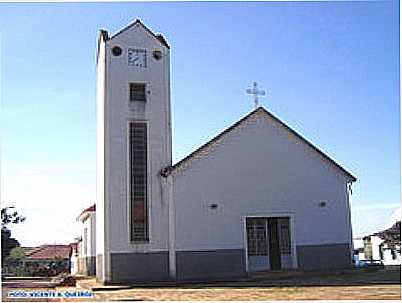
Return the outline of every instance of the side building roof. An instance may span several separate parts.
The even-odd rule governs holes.
[[[46,244],[40,246],[36,248],[25,251],[26,257],[29,260],[46,260],[58,258],[67,259],[70,257],[71,250],[71,246],[69,245],[54,245]]]
[[[96,212],[96,204],[94,204],[85,209],[81,212],[77,219],[79,221],[84,221],[90,213],[95,212]]]

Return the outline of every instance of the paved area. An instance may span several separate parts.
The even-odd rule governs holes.
[[[174,285],[142,286],[124,286],[125,288],[105,287],[93,292],[95,297],[88,299],[32,299],[28,301],[136,301],[171,300],[175,301],[190,300],[397,300],[401,300],[400,268],[390,270],[388,269],[372,271],[357,271],[325,273],[296,273],[288,275],[280,274],[276,276],[268,273],[259,275],[239,281]],[[34,288],[38,290],[68,291],[73,292],[98,287],[94,279],[86,279],[78,281],[81,287]],[[6,296],[8,290],[17,290],[3,283],[3,301],[12,301]],[[22,280],[22,286],[27,282]],[[20,299],[14,301],[24,301]]]

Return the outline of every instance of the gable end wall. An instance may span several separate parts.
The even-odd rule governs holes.
[[[350,246],[351,240],[350,216],[346,186],[347,178],[321,159],[308,146],[297,140],[281,127],[260,116],[256,116],[237,128],[211,147],[203,155],[191,161],[186,168],[174,175],[175,227],[176,251],[202,251],[224,249],[245,249],[244,228],[243,224],[244,216],[257,215],[271,215],[288,213],[294,216],[294,230],[295,244],[300,247],[322,245],[346,245],[346,255]],[[319,207],[320,201],[326,201],[327,207]],[[211,204],[217,204],[218,208],[214,210],[209,209]]]

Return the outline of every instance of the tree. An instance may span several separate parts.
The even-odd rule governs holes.
[[[14,248],[20,246],[19,242],[15,239],[11,237],[11,231],[9,227],[12,224],[17,224],[21,223],[25,221],[25,217],[19,215],[17,211],[12,210],[16,208],[12,206],[10,207],[6,207],[1,209],[1,242],[2,264],[4,264],[4,260],[9,256],[10,251]]]
[[[7,259],[15,261],[21,261],[25,259],[25,253],[24,249],[19,246],[12,248]]]
[[[13,272],[16,276],[24,276],[26,272],[25,271],[24,261],[25,259],[25,254],[24,249],[19,246],[12,248],[9,254],[6,258],[7,263],[9,272]]]
[[[20,215],[19,215],[17,211],[14,211],[11,213],[8,211],[16,208],[13,206],[10,207],[6,207],[1,209],[1,221],[2,229],[8,229],[9,224],[17,224],[25,221],[26,218]]]

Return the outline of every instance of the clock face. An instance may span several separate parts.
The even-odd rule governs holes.
[[[145,68],[146,66],[146,50],[144,49],[128,49],[128,65],[132,66],[143,67]]]

